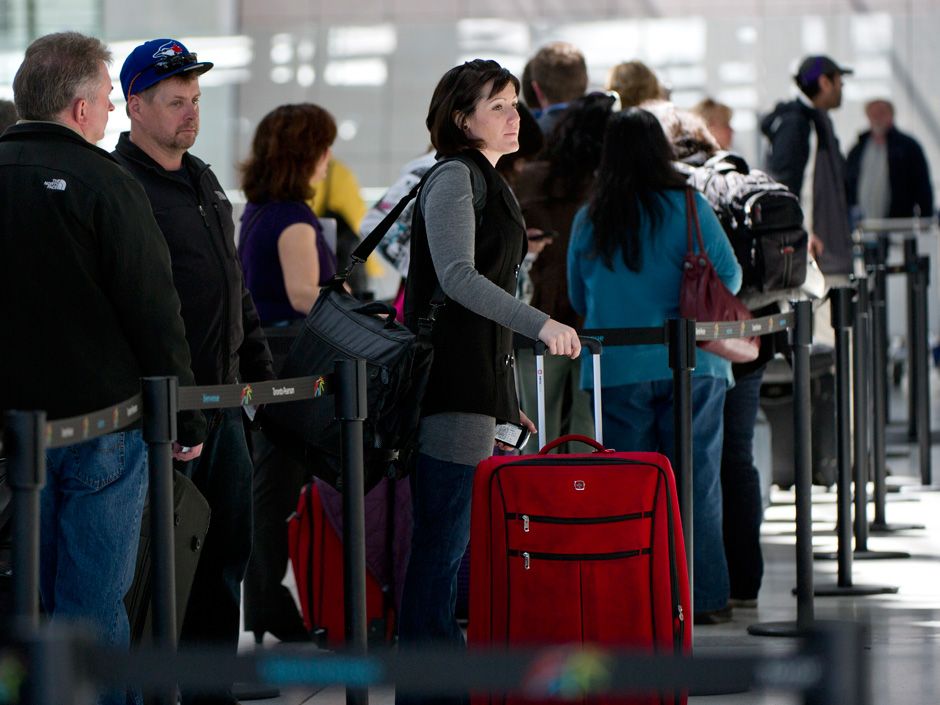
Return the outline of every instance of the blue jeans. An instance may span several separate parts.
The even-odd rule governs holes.
[[[729,581],[722,534],[722,501],[720,475],[723,417],[726,383],[723,379],[702,376],[692,378],[693,507],[693,526],[694,612],[714,611],[725,606],[729,597]],[[603,407],[604,440],[606,445],[620,451],[649,451],[663,453],[675,466],[675,436],[673,420],[673,385],[671,380],[652,381],[604,388]],[[677,486],[682,479],[676,476]]]
[[[56,620],[82,620],[96,630],[99,639],[112,646],[125,647],[129,645],[129,626],[123,598],[132,584],[139,540],[141,516],[148,482],[147,449],[139,430],[115,433],[67,447],[51,449],[46,452],[47,482],[41,493],[41,537],[40,590],[44,609]],[[124,693],[110,693],[101,698],[100,703],[125,703]]]
[[[399,626],[399,642],[408,646],[422,643],[433,642],[451,645],[464,645],[464,637],[455,617],[458,567],[469,543],[470,513],[474,467],[445,461],[419,454],[411,485],[414,523],[411,552],[404,585]]]
[[[730,597],[740,599],[755,599],[760,588],[763,572],[763,564],[760,542],[760,528],[763,516],[763,507],[759,474],[754,464],[753,453],[754,433],[764,367],[737,379],[734,387],[727,392],[724,409],[724,439],[722,452],[721,475],[725,544],[730,580]]]

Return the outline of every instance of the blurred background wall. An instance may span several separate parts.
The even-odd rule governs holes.
[[[940,0],[578,0],[348,0],[225,0],[142,2],[118,0],[0,0],[0,97],[12,97],[11,81],[31,37],[70,28],[108,40],[115,54],[115,110],[103,147],[110,148],[127,123],[116,77],[125,56],[139,41],[160,36],[176,37],[217,67],[203,77],[202,130],[194,152],[213,164],[226,188],[238,188],[237,168],[259,119],[276,104],[311,100],[331,110],[341,128],[334,152],[356,172],[368,198],[395,178],[401,166],[428,146],[424,118],[432,87],[444,71],[466,58],[493,57],[519,74],[528,56],[548,40],[563,39],[578,45],[586,55],[593,87],[601,87],[611,65],[638,57],[659,73],[679,106],[690,106],[708,94],[734,107],[737,150],[756,163],[762,151],[758,128],[759,115],[794,93],[791,75],[800,56],[821,51],[856,69],[847,82],[843,107],[832,115],[845,152],[865,125],[862,106],[870,97],[889,97],[897,106],[897,125],[921,139],[935,172],[940,169]]]

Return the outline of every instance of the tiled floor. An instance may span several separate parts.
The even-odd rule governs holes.
[[[916,463],[899,447],[889,460],[891,486],[900,489],[888,495],[887,521],[924,524],[925,530],[869,538],[869,550],[908,551],[911,559],[853,561],[852,577],[855,584],[890,584],[898,587],[897,594],[862,597],[817,597],[814,603],[816,619],[854,620],[870,626],[871,688],[873,705],[940,704],[940,492],[922,490],[914,479]],[[747,626],[755,622],[794,620],[797,606],[790,590],[795,586],[794,515],[793,494],[775,489],[764,521],[763,536],[766,572],[757,610],[738,609],[730,624],[695,628],[695,653],[782,653],[792,648],[791,639],[748,636]],[[835,550],[836,492],[816,487],[813,505],[815,550]],[[691,696],[691,705],[723,704],[734,705],[784,705],[801,701],[789,693],[749,692],[729,695]],[[342,689],[284,692],[279,698],[257,701],[260,705],[339,705],[345,701]],[[817,586],[836,583],[836,561],[815,561],[815,582]],[[374,705],[392,705],[393,692],[385,690],[371,693],[370,702]],[[940,478],[940,452],[934,449],[934,475]],[[254,648],[246,634],[242,648]]]

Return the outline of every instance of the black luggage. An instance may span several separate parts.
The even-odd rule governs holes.
[[[178,471],[174,471],[174,529],[177,639],[179,637],[193,581],[210,522],[210,505],[190,479]],[[152,575],[149,504],[143,510],[140,541],[134,580],[125,600],[125,604],[129,618],[132,643],[149,642],[152,636],[152,611],[151,607]]]
[[[813,484],[829,487],[835,484],[837,479],[837,452],[835,432],[835,365],[834,352],[828,348],[813,349],[810,358],[811,375],[812,435],[812,452]],[[779,357],[769,362],[765,371],[760,394],[760,405],[771,427],[773,470],[773,483],[785,490],[794,484],[793,467],[793,401],[792,372],[787,362]]]

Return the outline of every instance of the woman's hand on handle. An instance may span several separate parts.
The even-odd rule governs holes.
[[[581,345],[577,331],[573,328],[550,318],[543,326],[539,333],[539,338],[548,348],[549,353],[553,355],[563,355],[575,359],[580,355]]]

